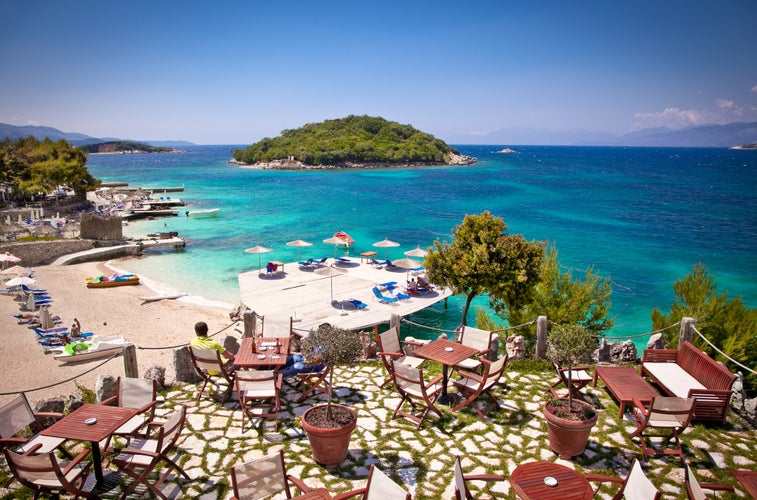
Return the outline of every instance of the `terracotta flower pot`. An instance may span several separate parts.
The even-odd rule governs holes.
[[[560,458],[566,460],[581,454],[585,449],[592,427],[596,424],[598,416],[595,412],[593,417],[587,420],[570,420],[553,414],[548,408],[549,402],[543,406],[543,412],[547,421],[550,448],[558,454]],[[574,404],[579,403],[583,405],[590,406],[586,403],[574,400]]]
[[[336,407],[347,411],[351,413],[353,418],[349,424],[333,428],[325,428],[312,425],[308,422],[308,415],[315,411],[321,411],[327,405],[317,405],[305,411],[301,418],[302,426],[308,437],[314,460],[318,463],[326,467],[335,466],[345,459],[348,453],[350,443],[351,433],[355,429],[357,420],[354,410],[346,406],[340,405],[332,404],[332,410]]]

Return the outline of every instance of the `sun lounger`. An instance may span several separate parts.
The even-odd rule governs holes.
[[[350,299],[349,301],[355,308],[359,310],[364,309],[368,306],[367,305],[361,301],[357,299]]]
[[[372,291],[378,300],[383,303],[397,303],[398,299],[393,297],[389,297],[382,294],[380,290],[376,287],[373,287]]]

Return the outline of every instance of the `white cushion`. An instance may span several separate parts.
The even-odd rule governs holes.
[[[653,362],[649,363],[644,363],[644,369],[669,390],[676,397],[687,398],[690,389],[705,389],[707,388],[689,374],[676,363],[662,362]]]

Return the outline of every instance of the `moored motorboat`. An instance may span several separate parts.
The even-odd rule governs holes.
[[[337,243],[337,246],[344,247],[350,247],[354,243],[354,239],[347,233],[342,231],[337,231],[339,232],[334,233],[333,237],[344,241],[346,243]]]
[[[221,208],[214,208],[210,209],[205,209],[185,211],[185,215],[190,218],[214,218],[220,216]]]
[[[118,353],[122,351],[124,347],[132,345],[121,336],[94,336],[84,342],[80,341],[75,341],[61,347],[53,348],[60,352],[53,357],[61,363],[80,362],[107,357]]]
[[[86,286],[89,288],[101,288],[122,286],[135,285],[139,285],[139,276],[132,274],[115,274],[109,277],[101,275],[93,278],[86,278]]]

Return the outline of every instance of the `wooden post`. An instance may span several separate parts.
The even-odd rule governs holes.
[[[136,352],[136,347],[133,343],[124,347],[123,351],[124,373],[127,378],[139,378],[137,359]]]
[[[693,342],[694,333],[693,328],[696,322],[693,318],[689,317],[683,317],[681,321],[678,348],[680,348],[685,341]]]
[[[243,334],[243,338],[249,338],[253,337],[256,330],[256,315],[254,311],[250,310],[245,310],[242,315],[243,319],[244,330]]]
[[[546,358],[547,343],[548,325],[548,321],[546,316],[538,316],[537,319],[537,335],[536,333],[537,341],[536,350],[535,354],[537,359],[542,359]]]
[[[400,328],[401,316],[394,314],[393,313],[390,317],[390,328],[395,327]]]

